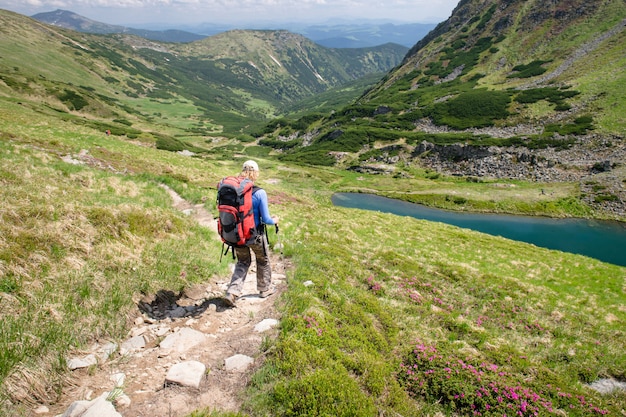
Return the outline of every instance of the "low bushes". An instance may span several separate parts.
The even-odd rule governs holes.
[[[431,116],[436,124],[441,125],[447,125],[456,129],[464,129],[474,127],[492,126],[496,120],[506,118],[509,114],[507,109],[511,99],[509,92],[478,90],[472,90],[461,94],[445,102],[435,104],[432,109]]]
[[[543,74],[546,70],[542,65],[552,61],[535,60],[528,64],[524,64],[518,65],[513,68],[514,73],[508,75],[508,78],[528,78],[539,75]]]
[[[587,398],[582,392],[574,394],[562,391],[558,385],[540,383],[536,386],[528,383],[529,376],[512,369],[506,364],[497,364],[485,359],[473,358],[469,355],[459,356],[457,351],[446,342],[435,345],[418,342],[401,365],[399,377],[411,396],[431,402],[438,402],[450,413],[479,416],[501,416],[505,415],[530,416],[556,414],[559,409],[567,409],[570,415],[603,415],[609,412],[593,404],[595,399]],[[547,369],[539,373],[550,374]]]

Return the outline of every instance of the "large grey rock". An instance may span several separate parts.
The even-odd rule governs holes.
[[[166,384],[173,383],[184,386],[199,388],[206,371],[206,366],[198,361],[188,361],[186,362],[179,363],[171,367],[166,376]]]
[[[159,345],[162,349],[169,349],[179,353],[183,353],[200,344],[206,342],[207,337],[204,333],[188,328],[181,328],[180,330],[167,336]]]
[[[601,379],[589,384],[589,387],[602,394],[611,394],[615,392],[620,392],[618,391],[626,392],[626,382],[622,382],[611,378],[609,379]]]
[[[241,354],[237,354],[226,359],[225,360],[225,369],[228,371],[242,371],[246,369],[250,365],[254,362],[254,359],[248,356]]]
[[[138,335],[122,343],[120,350],[120,355],[126,355],[137,351],[143,349],[146,345],[144,337],[142,335]]]
[[[77,401],[71,404],[69,408],[65,412],[61,417],[122,417],[122,415],[118,413],[112,403],[106,399],[110,393],[106,392],[99,397],[91,401]]]
[[[117,343],[110,342],[105,344],[105,345],[98,349],[97,354],[100,362],[106,362],[111,356],[118,348],[118,347]]]
[[[82,358],[73,358],[69,360],[67,364],[69,369],[72,370],[90,367],[90,366],[97,365],[97,359],[94,354],[90,354]]]
[[[257,324],[254,328],[255,331],[260,333],[269,330],[274,327],[278,325],[278,320],[274,319],[264,319],[264,320]]]

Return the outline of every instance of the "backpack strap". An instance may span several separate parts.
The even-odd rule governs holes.
[[[262,221],[261,219],[261,224],[256,228],[257,233],[264,233],[265,229],[265,224],[262,223]],[[258,186],[254,185],[253,186],[252,191],[252,195],[254,195],[257,191],[262,190],[262,188]]]
[[[265,240],[267,245],[264,245],[263,244],[264,254],[266,256],[268,256],[267,250],[267,246],[269,246],[269,240],[268,231],[266,226],[261,219],[261,223],[259,226],[257,231],[261,234],[265,234]],[[262,189],[261,187],[254,185],[253,188],[252,193],[254,196],[254,193]]]
[[[234,247],[230,245],[226,245],[223,241],[222,245],[222,249],[220,253],[220,263],[221,263],[223,255],[227,255],[228,251],[230,250],[232,255],[233,260],[237,259],[236,258],[234,250]],[[224,247],[226,247],[225,251],[224,248]]]

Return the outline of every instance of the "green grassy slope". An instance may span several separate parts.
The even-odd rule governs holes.
[[[287,161],[362,170],[377,170],[400,176],[412,175],[407,167],[422,166],[441,172],[472,177],[538,180],[579,182],[578,186],[595,208],[623,213],[625,170],[623,163],[626,143],[626,101],[622,92],[625,86],[626,7],[623,1],[586,2],[582,0],[553,2],[531,1],[474,1],[462,1],[448,19],[412,48],[402,64],[392,70],[376,85],[348,106],[301,120],[283,121],[278,129],[272,121],[261,133],[261,144],[276,150],[278,158]],[[595,203],[606,198],[622,204],[614,210]],[[607,191],[610,196],[587,193],[594,184]],[[532,158],[549,162],[550,167],[528,162]],[[604,161],[610,161],[608,170],[593,170]],[[548,173],[552,165],[561,170],[557,176]],[[472,153],[491,154],[492,158],[472,157]]]
[[[265,344],[266,363],[253,378],[242,415],[308,416],[327,415],[339,416],[469,414],[476,406],[484,415],[501,414],[510,407],[548,414],[549,409],[570,415],[617,414],[626,406],[625,394],[599,395],[585,385],[599,378],[625,379],[624,289],[625,269],[576,255],[561,253],[449,226],[390,215],[331,207],[331,192],[353,188],[397,189],[454,187],[454,180],[423,175],[392,181],[388,178],[325,168],[305,167],[259,158],[264,174],[261,184],[269,193],[273,211],[281,217],[285,254],[293,264],[288,289],[279,303],[282,319],[279,339]],[[219,262],[220,243],[217,237],[174,209],[161,183],[167,184],[189,200],[213,210],[215,185],[221,176],[237,171],[243,158],[224,158],[218,153],[192,158],[148,147],[35,111],[5,96],[0,101],[0,323],[0,410],[7,415],[28,415],[34,403],[54,402],[68,376],[63,364],[67,353],[88,346],[95,339],[123,340],[140,296],[163,290],[175,291],[228,274],[227,265]],[[508,200],[525,199],[512,193]],[[209,415],[201,409],[195,415]]]
[[[621,0],[591,3],[582,1],[554,3],[515,1],[502,5],[494,1],[475,1],[461,2],[448,21],[442,23],[410,51],[403,64],[394,69],[377,85],[352,105],[324,119],[313,128],[320,130],[318,141],[325,141],[325,131],[359,129],[360,141],[348,139],[355,149],[386,141],[391,144],[401,138],[411,141],[426,139],[437,143],[437,138],[426,137],[416,125],[420,120],[429,119],[444,132],[448,129],[455,131],[492,127],[504,129],[521,125],[536,127],[542,134],[518,133],[514,140],[493,140],[495,144],[528,144],[537,139],[550,139],[554,131],[562,136],[588,133],[578,118],[591,116],[593,133],[624,138],[626,102],[620,94],[626,81],[624,71],[624,23],[626,8]],[[340,151],[353,151],[342,141],[328,140],[324,148]],[[467,133],[458,137],[456,141],[480,144],[480,136]],[[497,139],[505,137],[496,128],[479,133]],[[394,129],[394,134],[379,139],[375,129]]]
[[[556,86],[579,92],[568,101],[571,114],[558,113],[554,106],[519,106],[511,109],[513,114],[510,121],[504,120],[503,124],[525,121],[549,123],[556,119],[572,120],[580,115],[593,114],[596,132],[624,135],[624,114],[626,103],[620,99],[616,100],[613,92],[621,89],[625,82],[623,70],[624,34],[622,21],[626,16],[626,8],[621,1],[609,1],[590,4],[581,1],[567,2],[551,5],[540,2],[509,2],[507,7],[494,7],[495,2],[486,2],[473,14],[465,13],[459,8],[460,19],[465,18],[470,19],[456,24],[434,41],[412,55],[396,74],[407,74],[416,62],[422,61],[420,68],[426,70],[431,62],[447,66],[443,74],[452,70],[451,64],[444,61],[447,49],[456,47],[456,54],[471,52],[470,47],[480,39],[490,39],[490,45],[476,57],[475,63],[465,66],[461,80],[479,79],[475,87],[498,91]],[[519,66],[530,66],[531,71],[518,71]]]
[[[79,117],[81,123],[98,124],[117,133],[136,135],[150,125],[156,132],[176,137],[223,134],[233,136],[249,129],[284,111],[287,106],[333,87],[338,87],[369,74],[385,72],[400,62],[407,48],[396,45],[350,50],[326,49],[300,36],[283,31],[234,31],[187,44],[176,44],[156,42],[129,35],[96,35],[80,33],[45,25],[30,18],[6,11],[0,11],[1,37],[0,88],[5,94],[44,104],[43,112],[48,105],[58,111],[72,113],[71,121]],[[186,117],[180,115],[179,104],[183,106]]]

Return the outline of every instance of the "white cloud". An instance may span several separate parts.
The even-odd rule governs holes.
[[[205,22],[216,23],[225,22],[234,23],[258,20],[284,22],[313,21],[323,21],[334,18],[351,19],[390,19],[413,22],[422,21],[438,22],[446,19],[459,0],[270,0],[0,0],[0,7],[27,15],[59,9],[69,10],[93,19],[115,24],[123,24],[131,22],[146,23],[153,21],[179,23],[194,23]]]

